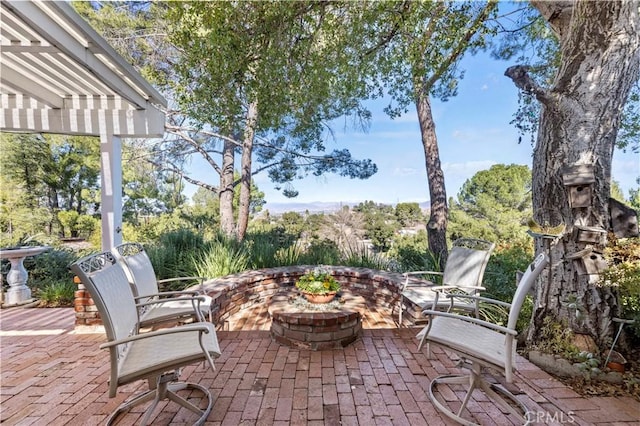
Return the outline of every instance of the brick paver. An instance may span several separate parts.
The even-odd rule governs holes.
[[[199,364],[183,369],[183,378],[197,382],[211,389],[216,401],[206,424],[211,425],[450,425],[454,424],[434,408],[428,397],[430,380],[438,374],[458,372],[454,361],[444,351],[434,348],[432,360],[417,349],[414,329],[365,328],[360,338],[348,347],[316,352],[285,347],[273,342],[258,312],[252,311],[240,315],[252,319],[251,324],[261,324],[262,330],[233,330],[234,325],[243,323],[242,318],[231,318],[230,330],[218,332],[222,355],[216,362],[216,372]],[[120,402],[147,386],[142,382],[122,387],[114,399],[107,398],[108,352],[97,347],[106,340],[103,334],[77,334],[73,332],[73,309],[13,309],[0,310],[0,345],[1,355],[0,420],[3,424],[66,425],[101,424]],[[539,424],[620,425],[640,424],[640,402],[629,398],[584,398],[522,358],[517,358],[520,368],[512,387],[534,412]],[[517,420],[506,416],[498,407],[476,392],[468,406],[476,421],[484,425],[517,424]],[[189,422],[188,414],[171,404],[162,403],[163,410],[155,413],[154,424],[181,424]],[[442,397],[455,406],[460,404],[461,390],[443,387]],[[122,424],[133,424],[142,417],[140,409],[126,415]]]

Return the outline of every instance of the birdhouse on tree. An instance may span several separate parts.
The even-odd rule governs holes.
[[[592,244],[602,246],[606,245],[606,235],[607,231],[605,229],[597,227],[590,227],[575,225],[573,228],[573,233],[574,241],[579,242],[577,243]]]
[[[589,275],[589,282],[597,282],[599,278],[599,274],[606,269],[607,269],[608,265],[602,253],[595,251],[590,247],[587,248],[566,256],[567,259],[573,260],[576,267],[576,270],[579,275]]]
[[[609,202],[609,208],[611,223],[611,228],[615,236],[619,238],[623,238],[638,237],[640,234],[638,228],[638,219],[637,212],[632,208],[610,197]]]
[[[582,164],[566,167],[562,175],[563,181],[563,185],[567,188],[570,207],[575,208],[590,207],[592,198],[593,189],[592,187],[595,182],[595,176],[593,166],[591,165]]]

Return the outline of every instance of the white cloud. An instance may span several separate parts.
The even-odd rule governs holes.
[[[483,160],[481,161],[470,161],[459,163],[443,163],[442,168],[444,172],[450,175],[463,176],[472,176],[479,171],[489,169],[493,165],[497,163],[492,160]]]
[[[406,167],[408,168],[395,168],[392,172],[394,176],[402,176],[400,177],[412,176],[416,175],[420,173],[420,171],[414,168],[410,168]]]

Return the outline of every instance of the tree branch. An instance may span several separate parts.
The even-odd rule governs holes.
[[[552,98],[549,92],[543,88],[537,85],[537,83],[528,75],[528,66],[519,65],[508,67],[504,74],[504,75],[512,79],[515,85],[526,93],[535,96],[542,104],[549,104]]]

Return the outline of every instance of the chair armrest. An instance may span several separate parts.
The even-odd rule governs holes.
[[[193,324],[188,324],[176,327],[167,328],[149,332],[142,334],[131,335],[124,338],[104,343],[100,345],[100,349],[110,348],[111,347],[116,346],[130,342],[152,337],[177,333],[198,331],[200,332],[209,333],[210,329],[206,324],[200,323],[195,323]]]
[[[159,298],[168,296],[171,297],[176,297],[176,295],[180,295],[191,296],[196,297],[201,295],[200,292],[192,290],[184,290],[182,291],[172,291],[160,292],[146,295],[142,296],[138,296],[134,298],[137,303],[140,299],[145,299],[157,297]]]
[[[191,277],[180,277],[163,279],[161,280],[157,280],[158,284],[163,283],[178,281],[184,281],[188,280],[195,281],[199,281],[202,283],[205,279],[205,277],[193,276],[189,276]]]
[[[480,296],[470,295],[457,294],[447,293],[445,296],[452,299],[455,298],[463,298],[476,300],[485,302],[510,308],[511,304],[509,303],[485,297]]]
[[[481,286],[465,286],[445,285],[440,285],[442,286],[437,286],[431,287],[431,289],[436,291],[452,289],[466,289],[473,290],[482,291],[486,290],[486,288]]]
[[[412,271],[408,272],[404,272],[402,275],[408,278],[409,275],[437,275],[442,276],[443,274],[442,272],[432,271]]]
[[[423,310],[423,314],[430,316],[439,316],[451,318],[479,325],[497,331],[515,336],[517,336],[517,331],[505,327],[472,317],[465,316],[456,314],[432,310]]]
[[[408,287],[426,286],[429,287],[437,284],[430,281],[424,279],[417,281],[410,282],[410,275],[438,275],[442,276],[443,274],[439,272],[431,271],[411,271],[403,273],[404,278],[405,276],[405,281],[402,287],[402,292]]]
[[[136,304],[136,307],[142,307],[150,305],[161,304],[173,301],[188,301],[197,302],[198,308],[200,303],[205,301],[205,296],[196,296],[194,297],[177,297],[161,299],[158,299]]]

